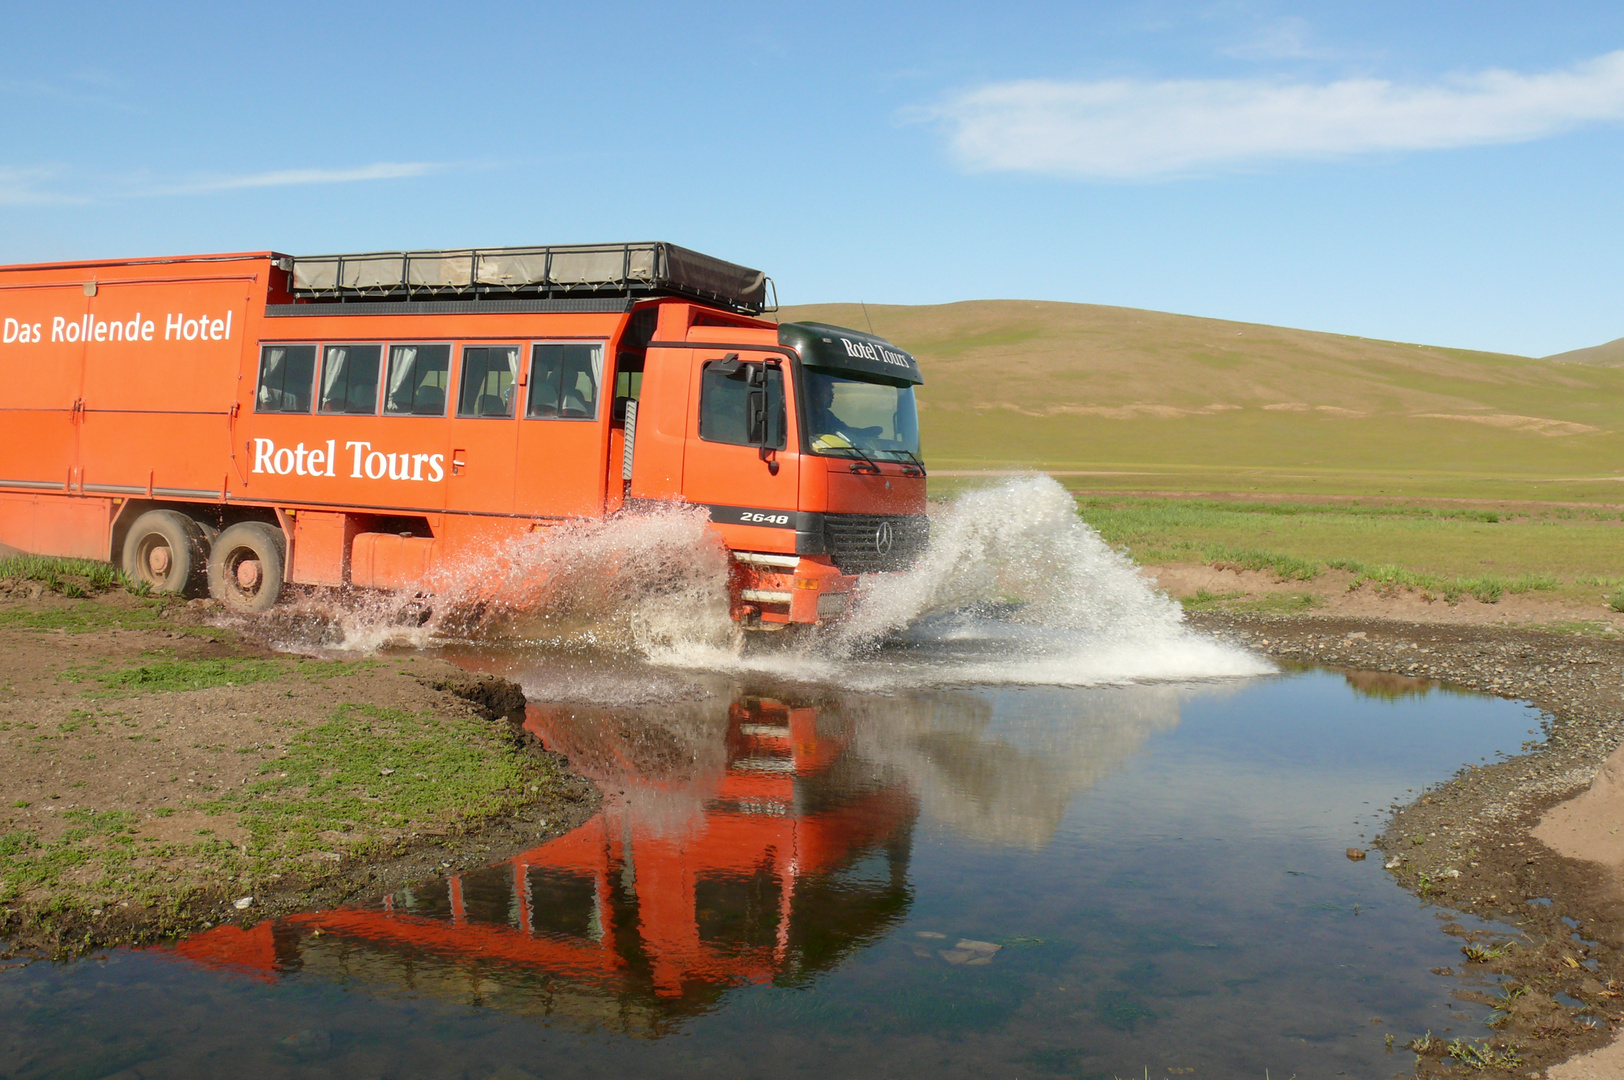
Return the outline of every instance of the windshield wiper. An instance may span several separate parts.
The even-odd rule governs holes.
[[[897,452],[907,455],[911,462],[919,477],[924,477],[928,475],[923,462],[918,456],[911,451],[904,449],[899,449]],[[908,467],[905,466],[904,472],[908,472]]]
[[[860,449],[856,444],[848,440],[849,445],[842,449],[847,449],[860,458],[866,466],[866,470],[854,462],[849,469],[853,472],[868,471],[875,475],[881,475],[882,471],[877,463]]]

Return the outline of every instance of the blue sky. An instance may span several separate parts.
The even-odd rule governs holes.
[[[564,5],[36,5],[7,11],[0,85],[0,262],[272,248],[292,253],[662,238],[767,270],[785,302],[927,303],[1005,296],[1113,304],[1539,356],[1623,336],[1624,4],[1427,4],[1144,3]]]

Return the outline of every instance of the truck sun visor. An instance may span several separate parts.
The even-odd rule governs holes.
[[[780,324],[778,336],[780,344],[796,350],[804,366],[847,373],[858,377],[899,385],[915,385],[923,382],[917,362],[913,356],[877,336],[822,323],[803,322]]]
[[[293,293],[303,301],[342,301],[346,299],[453,299],[537,297],[680,295],[724,305],[736,311],[755,314],[769,309],[769,279],[764,273],[665,242],[368,253],[295,257],[293,261]]]

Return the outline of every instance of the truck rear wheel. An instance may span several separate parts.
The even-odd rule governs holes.
[[[190,591],[202,576],[203,568],[208,557],[208,544],[203,532],[191,518],[172,510],[154,510],[141,515],[131,526],[126,536],[122,553],[122,568],[127,577],[138,583],[144,583],[156,592],[181,594]]]
[[[286,551],[284,535],[276,527],[260,522],[242,522],[223,529],[215,539],[208,559],[208,579],[210,595],[230,609],[241,612],[262,612],[270,609],[279,597],[284,583]]]

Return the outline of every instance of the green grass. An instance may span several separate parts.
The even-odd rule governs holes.
[[[378,847],[386,830],[402,830],[493,816],[522,803],[526,784],[552,769],[551,763],[513,754],[503,726],[476,718],[414,714],[372,706],[341,704],[330,721],[301,732],[290,741],[286,755],[264,766],[258,779],[203,806],[210,813],[238,812],[251,837],[246,850],[259,869],[318,850],[357,856]]]
[[[83,596],[86,586],[99,591],[128,586],[130,582],[122,573],[109,564],[88,560],[30,555],[19,555],[0,558],[0,579],[16,579],[41,582],[53,591],[64,592],[71,588]]]
[[[1321,606],[1321,598],[1305,593],[1279,593],[1251,596],[1244,592],[1215,593],[1205,589],[1200,589],[1194,594],[1181,598],[1180,602],[1186,610],[1197,611],[1217,610],[1254,613],[1289,613],[1305,611]]]
[[[93,676],[108,690],[138,692],[189,691],[224,685],[242,685],[278,678],[290,672],[290,663],[281,660],[237,659],[159,660],[158,661]]]
[[[42,842],[19,830],[0,834],[0,900],[8,901],[29,891],[56,886],[64,875],[92,863],[98,863],[104,876],[115,875],[129,863],[133,841],[135,814],[123,811],[68,810],[60,816],[72,824],[58,840]]]
[[[1624,524],[1617,513],[1591,508],[1551,507],[1485,508],[1417,505],[1235,501],[1094,495],[1079,498],[1079,513],[1108,543],[1125,548],[1138,563],[1193,563],[1270,573],[1276,580],[1310,582],[1332,569],[1352,574],[1352,584],[1430,592],[1453,603],[1467,595],[1489,604],[1516,593],[1560,591],[1593,599],[1605,580],[1597,572],[1616,568],[1624,541]],[[1624,600],[1624,587],[1614,590]]]
[[[45,590],[68,599],[81,600],[122,589],[133,599],[110,603],[49,606],[39,609],[18,605],[0,609],[0,628],[82,633],[113,629],[167,629],[166,606],[174,598],[155,598],[146,583],[134,583],[109,564],[87,560],[26,555],[0,558],[0,580],[38,582]],[[229,637],[229,632],[209,628],[187,627],[179,631],[212,638]]]
[[[181,632],[200,628],[172,628],[166,619],[164,603],[156,600],[139,600],[136,606],[122,607],[109,604],[84,604],[35,610],[18,607],[0,609],[0,627],[72,633],[83,633],[114,629],[176,629]],[[204,628],[202,636],[214,636],[217,632]]]
[[[559,779],[553,759],[515,754],[507,725],[473,717],[414,714],[373,706],[341,704],[328,720],[292,734],[282,756],[266,764],[249,784],[173,807],[154,808],[153,818],[171,817],[178,810],[199,810],[218,818],[235,818],[249,838],[241,845],[229,841],[223,822],[195,830],[193,840],[163,841],[140,835],[141,815],[124,811],[65,810],[58,817],[68,828],[53,841],[19,830],[0,830],[0,903],[23,901],[22,918],[45,926],[65,917],[68,924],[111,902],[126,901],[145,909],[156,927],[184,918],[189,901],[225,882],[248,893],[274,873],[283,879],[317,881],[335,867],[329,860],[301,860],[314,851],[361,859],[393,849],[409,832],[454,833],[466,823],[509,812],[526,803],[534,789]],[[163,674],[163,686],[195,686],[229,673],[232,678],[273,673],[272,668],[195,668]],[[281,665],[274,673],[287,673],[298,666]]]

